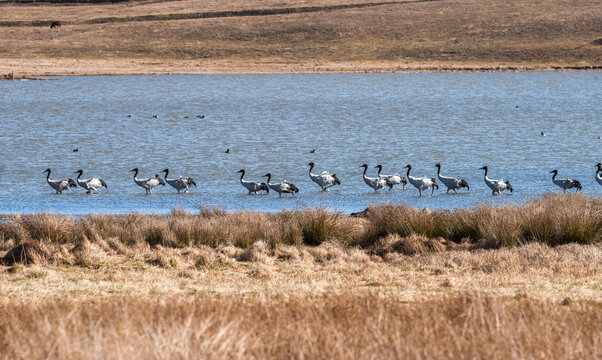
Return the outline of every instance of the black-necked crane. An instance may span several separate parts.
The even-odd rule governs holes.
[[[596,175],[595,177],[597,182],[601,185],[602,185],[602,164],[600,163],[599,162],[596,166],[597,168]]]
[[[52,180],[50,179],[51,169],[47,168],[44,172],[48,173],[47,174],[47,183],[55,190],[57,194],[62,194],[62,191],[66,190],[70,190],[71,187],[77,187],[77,185],[73,179],[67,178]]]
[[[78,185],[86,190],[87,195],[93,192],[98,193],[98,189],[104,186],[107,190],[108,188],[106,182],[101,179],[97,178],[81,179],[83,173],[83,169],[78,169],[75,173],[79,174],[76,180]]]
[[[288,193],[292,194],[294,198],[294,194],[299,192],[298,188],[293,184],[285,180],[280,183],[271,183],[271,177],[272,177],[271,173],[268,173],[263,176],[268,178],[267,181],[269,188],[279,193],[279,197],[281,197],[283,193],[287,194]]]
[[[552,170],[549,174],[553,174],[552,179],[553,183],[561,188],[563,193],[564,193],[569,189],[576,188],[576,193],[580,190],[582,190],[582,186],[580,182],[577,180],[570,179],[568,178],[560,179],[556,179],[557,173],[558,175],[558,170]]]
[[[314,161],[307,164],[310,166],[309,171],[309,175],[310,179],[321,187],[322,191],[327,191],[331,187],[336,185],[340,185],[340,182],[336,174],[331,174],[325,170],[319,174],[313,174],[312,171],[314,167]]]
[[[257,192],[262,191],[266,191],[266,193],[269,193],[269,188],[267,184],[263,182],[257,181],[253,181],[245,180],[243,179],[245,175],[245,171],[246,170],[242,169],[237,172],[237,173],[241,173],[240,182],[248,191],[248,194],[257,194]]]
[[[378,176],[382,178],[386,178],[389,184],[389,189],[392,190],[393,186],[401,184],[402,185],[402,189],[406,189],[405,188],[407,181],[405,177],[397,173],[389,175],[381,174],[382,169],[382,165],[378,165],[374,167],[379,169],[378,170]]]
[[[431,189],[432,191],[431,195],[434,195],[434,190],[439,188],[434,178],[424,177],[414,177],[410,175],[412,167],[410,163],[403,168],[407,168],[407,178],[410,183],[419,190],[419,196],[421,196],[421,191]]]
[[[136,178],[139,171],[138,167],[133,169],[129,171],[134,173],[134,180],[137,185],[145,189],[146,194],[152,194],[152,191],[156,186],[161,185],[165,186],[165,182],[160,178],[158,174],[154,175],[156,176],[154,177],[143,179]]]
[[[188,192],[189,189],[193,184],[196,188],[196,184],[194,181],[191,177],[185,177],[181,176],[177,178],[169,179],[168,177],[169,169],[167,168],[161,171],[165,173],[165,182],[174,188],[180,193],[181,190],[184,190],[184,192]]]
[[[502,179],[499,180],[491,179],[487,176],[488,172],[488,168],[486,165],[479,169],[485,171],[484,176],[484,180],[487,185],[492,191],[492,195],[499,194],[501,194],[502,191],[507,190],[511,192],[513,192],[513,188],[509,182]]]
[[[390,184],[387,179],[383,177],[376,177],[378,178],[369,177],[366,175],[368,166],[367,164],[362,164],[364,165],[359,166],[364,168],[363,175],[364,182],[369,186],[374,189],[375,192],[379,192],[377,191],[391,185]]]
[[[447,188],[447,194],[452,189],[455,193],[459,190],[465,187],[469,190],[469,186],[466,180],[460,178],[444,176],[440,174],[441,166],[442,164],[438,163],[434,165],[438,170],[437,172],[438,178]]]

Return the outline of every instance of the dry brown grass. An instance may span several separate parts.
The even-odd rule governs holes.
[[[285,211],[273,214],[250,212],[227,213],[219,210],[204,209],[199,216],[177,210],[168,215],[89,215],[77,220],[67,216],[45,214],[8,216],[0,225],[0,246],[6,248],[26,242],[51,245],[72,246],[85,242],[99,243],[110,241],[126,246],[141,246],[179,248],[204,245],[213,248],[228,246],[247,249],[260,240],[271,250],[283,245],[303,245],[316,246],[329,241],[345,246],[358,246],[368,249],[381,246],[381,239],[392,234],[405,238],[415,235],[422,236],[421,246],[430,251],[454,249],[460,246],[475,248],[494,248],[534,242],[556,245],[571,243],[594,244],[602,242],[602,199],[578,195],[551,194],[519,207],[479,206],[473,209],[452,211],[430,211],[401,206],[382,206],[370,207],[358,217],[339,214],[322,209],[295,211]],[[407,253],[423,252],[415,249]]]
[[[183,358],[257,357],[262,358],[392,358],[543,358],[596,359],[601,347],[602,315],[602,247],[598,245],[564,245],[552,248],[539,244],[494,250],[426,252],[409,255],[393,251],[380,256],[328,242],[316,247],[281,246],[271,252],[261,240],[246,250],[230,246],[211,248],[205,246],[180,249],[127,247],[127,256],[106,246],[89,243],[70,251],[74,263],[0,267],[0,358]]]
[[[579,301],[564,305],[520,297],[504,300],[478,294],[468,294],[430,300],[419,303],[405,303],[373,293],[326,295],[314,298],[273,296],[245,298],[215,298],[204,296],[194,296],[186,298],[168,297],[159,302],[147,299],[121,298],[84,303],[62,300],[41,306],[28,304],[0,307],[0,335],[4,342],[2,356],[8,358],[114,359],[153,358],[169,359],[208,358],[346,358],[395,358],[418,359],[428,358],[515,359],[538,358],[573,359],[596,359],[600,354],[602,325],[602,304],[593,302]]]
[[[0,226],[0,326],[0,358],[243,358],[516,358],[600,359],[602,342],[602,245],[600,241],[601,201],[580,195],[552,195],[521,207],[481,207],[472,210],[431,212],[391,206],[369,208],[362,218],[333,213],[321,209],[269,214],[245,212],[232,214],[205,208],[199,216],[177,211],[169,215],[86,216],[80,219],[49,215],[9,216],[0,221]]]
[[[602,34],[602,12],[596,0],[563,1],[545,0],[536,3],[522,0],[497,1],[483,0],[411,2],[310,13],[169,20],[219,12],[311,7],[328,7],[371,2],[331,0],[310,0],[290,2],[249,0],[243,1],[186,1],[146,1],[115,4],[80,5],[25,4],[3,3],[0,7],[0,45],[0,73],[5,74],[13,70],[18,75],[128,73],[283,72],[466,70],[492,70],[501,63],[505,70],[550,69],[554,67],[584,68],[602,66],[600,46],[595,44]],[[47,29],[49,22],[58,19],[65,23],[60,29]],[[151,16],[150,21],[134,21],[142,16]]]

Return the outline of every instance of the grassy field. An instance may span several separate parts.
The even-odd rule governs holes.
[[[319,209],[271,214],[205,210],[199,215],[175,211],[170,215],[87,216],[79,219],[50,215],[5,216],[0,223],[0,358],[17,358],[262,358],[516,358],[598,359],[602,352],[602,201],[581,195],[552,195],[520,207],[483,207],[455,212],[418,210],[402,207],[378,206],[351,217]]]
[[[602,65],[602,34],[602,10],[596,0],[559,1],[555,0],[528,1],[520,0],[497,1],[483,0],[390,1],[378,2],[332,0],[280,1],[265,0],[205,1],[181,0],[177,1],[132,1],[115,4],[64,4],[0,2],[0,75],[13,71],[18,75],[175,73],[229,73],[385,71],[491,71],[501,64],[503,70],[548,70],[556,68],[583,69]],[[56,19],[64,24],[60,28],[50,29],[49,24]]]

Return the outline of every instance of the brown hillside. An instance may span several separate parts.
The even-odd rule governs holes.
[[[548,69],[555,67],[585,68],[602,66],[602,48],[596,40],[602,36],[602,9],[596,0],[556,1],[552,0],[530,1],[519,0],[497,1],[484,0],[398,1],[377,2],[340,0],[270,1],[257,0],[207,1],[182,0],[178,1],[140,1],[111,4],[53,4],[0,2],[0,68],[0,73],[14,72],[31,75],[83,73],[158,73],[350,71],[459,70],[491,70],[499,65],[509,70]],[[50,30],[51,21],[60,21],[62,26]]]

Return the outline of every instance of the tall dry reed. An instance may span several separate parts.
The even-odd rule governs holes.
[[[0,223],[0,246],[4,247],[30,241],[58,244],[75,244],[85,241],[115,240],[127,246],[142,245],[181,248],[204,245],[214,248],[221,246],[233,246],[246,249],[260,240],[272,249],[280,246],[319,245],[330,240],[344,245],[368,248],[378,245],[380,239],[392,234],[406,237],[414,235],[432,239],[442,239],[451,243],[471,244],[475,247],[499,247],[535,242],[556,245],[569,243],[592,244],[602,242],[602,199],[588,197],[584,195],[566,195],[552,194],[520,206],[478,206],[474,209],[429,211],[400,206],[371,206],[359,217],[348,216],[323,209],[292,211],[284,211],[273,214],[246,211],[231,213],[213,209],[204,209],[199,216],[182,211],[174,211],[168,215],[89,215],[77,220],[67,216],[43,214],[10,216]]]

